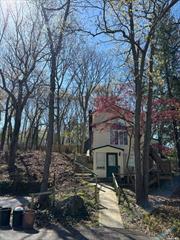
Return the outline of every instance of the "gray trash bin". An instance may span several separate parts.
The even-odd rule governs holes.
[[[11,208],[7,207],[0,207],[0,226],[3,227],[8,227],[10,226],[10,222]]]
[[[16,207],[13,211],[12,227],[15,229],[19,229],[22,228],[23,218],[23,212],[24,210],[22,206],[18,206],[20,207]]]

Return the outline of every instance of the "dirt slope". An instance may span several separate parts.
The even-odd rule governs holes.
[[[45,157],[45,153],[40,151],[34,151],[32,152],[28,152],[24,153],[22,152],[17,154],[16,166],[17,168],[16,172],[18,176],[18,181],[33,182],[41,182],[42,178],[44,161]],[[57,184],[65,187],[65,185],[73,180],[73,160],[70,156],[64,155],[57,153],[53,153],[52,162],[50,169],[50,181],[52,184],[54,180],[54,176],[55,176],[56,182]],[[1,154],[0,159],[0,181],[7,181],[9,180],[9,176],[6,157],[4,154]]]

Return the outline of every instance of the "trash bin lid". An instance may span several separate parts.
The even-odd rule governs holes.
[[[4,211],[11,210],[11,208],[9,207],[3,206],[5,207],[0,207],[2,211],[6,210]]]
[[[14,211],[23,211],[25,209],[21,206],[18,206],[14,208]]]

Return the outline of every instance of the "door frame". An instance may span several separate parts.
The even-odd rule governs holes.
[[[109,177],[108,174],[108,156],[112,154],[116,156],[115,163],[116,161],[116,166],[115,166],[117,169],[118,172],[118,153],[114,152],[107,152],[106,155],[106,177],[108,178]]]

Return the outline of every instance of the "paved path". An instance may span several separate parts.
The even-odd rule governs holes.
[[[141,233],[124,229],[123,230],[123,225],[115,193],[111,186],[105,185],[101,186],[100,197],[101,210],[99,210],[99,217],[100,227],[90,227],[84,226],[74,227],[70,226],[52,225],[49,227],[31,231],[29,232],[19,231],[15,231],[12,229],[0,229],[0,240],[53,240],[115,240],[148,240],[149,238]],[[7,197],[0,197],[0,206],[9,206],[13,207],[17,206],[21,204],[26,205],[30,199],[22,197],[13,198]]]
[[[59,226],[52,225],[51,228],[44,228],[40,229],[37,231],[29,232],[25,232],[10,230],[0,230],[0,240],[54,240],[148,240],[149,238],[133,231],[126,230],[124,229],[108,228],[104,227],[92,228],[81,226],[79,228],[75,228],[71,226],[67,227]]]
[[[17,206],[21,205],[26,206],[30,203],[31,199],[31,197],[22,197],[24,196],[16,197],[4,197],[0,196],[0,206],[3,207],[8,207],[15,208]]]
[[[123,223],[120,212],[117,200],[117,197],[113,189],[110,185],[104,184],[100,185],[99,186],[100,190],[99,195],[100,208],[99,213],[99,222],[100,226],[102,226],[114,228],[123,228]]]

